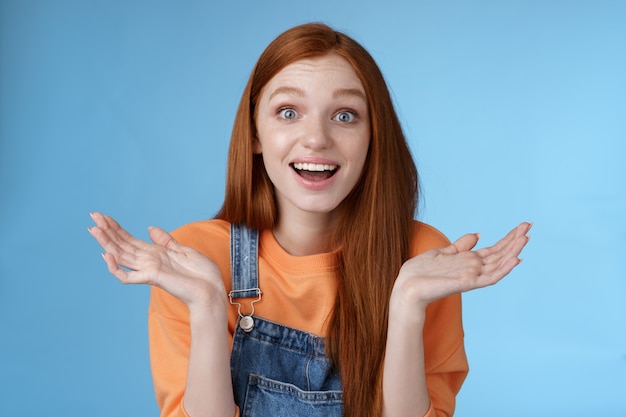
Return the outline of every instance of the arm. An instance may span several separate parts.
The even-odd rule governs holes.
[[[191,344],[189,354],[189,362],[184,399],[184,408],[190,416],[233,416],[235,412],[233,393],[230,370],[230,348],[227,337],[227,318],[223,292],[222,296],[215,300],[215,304],[223,303],[222,307],[218,309],[190,309]],[[215,337],[220,334],[224,337]]]
[[[383,374],[383,417],[392,417],[435,415],[438,404],[430,403],[437,398],[437,393],[429,394],[424,346],[424,326],[427,321],[426,308],[433,302],[452,295],[495,284],[512,270],[520,262],[518,255],[528,241],[527,234],[531,227],[530,223],[522,223],[492,247],[472,251],[478,240],[478,235],[465,235],[447,248],[431,250],[408,260],[402,267],[393,289],[390,301],[389,322],[385,364]],[[454,389],[450,389],[447,395],[454,395]],[[453,397],[448,403],[454,404]]]
[[[103,257],[111,274],[124,284],[148,284],[168,292],[186,305],[189,313],[190,344],[184,398],[184,408],[190,416],[231,416],[235,414],[229,363],[230,352],[227,328],[227,310],[224,286],[219,269],[212,261],[196,251],[178,244],[169,234],[159,228],[150,228],[151,244],[134,238],[118,225],[112,218],[96,213],[91,216],[97,225],[88,230],[106,251]]]

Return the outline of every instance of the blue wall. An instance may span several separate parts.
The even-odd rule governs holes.
[[[466,340],[472,370],[458,399],[458,416],[559,416],[618,415],[626,410],[626,118],[626,1],[335,1],[299,2],[242,0],[237,2],[159,1],[0,0],[0,394],[3,415],[123,416],[156,415],[147,352],[146,329],[147,287],[124,287],[107,274],[96,244],[87,233],[90,210],[113,214],[132,232],[145,239],[147,225],[169,228],[214,215],[222,199],[227,144],[237,101],[254,62],[267,43],[288,26],[319,19],[347,32],[368,47],[387,77],[420,169],[423,191],[420,218],[436,226],[453,239],[466,232],[480,231],[486,246],[523,219],[536,222],[521,266],[500,285],[464,297]]]

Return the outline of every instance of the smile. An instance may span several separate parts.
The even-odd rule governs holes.
[[[336,165],[327,164],[305,163],[294,163],[290,166],[302,177],[309,180],[322,180],[327,179],[333,176],[337,171],[339,167]]]

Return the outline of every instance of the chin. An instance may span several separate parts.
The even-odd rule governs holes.
[[[328,214],[328,215],[337,213],[341,204],[333,202],[328,204],[319,204],[303,205],[299,208],[303,211],[313,214]]]

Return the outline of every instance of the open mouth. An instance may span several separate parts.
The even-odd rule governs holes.
[[[291,166],[300,176],[306,179],[314,181],[318,181],[327,179],[331,177],[338,171],[339,167],[336,165],[326,164],[304,163],[292,163]]]

